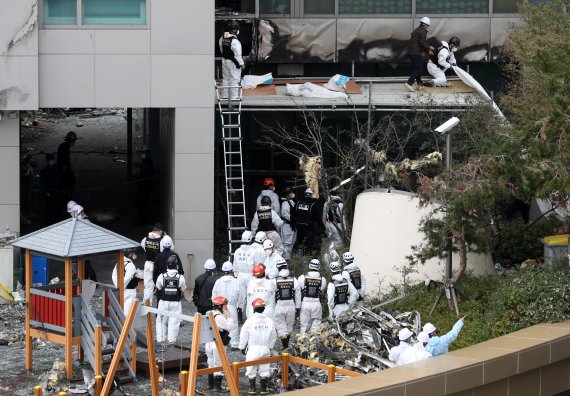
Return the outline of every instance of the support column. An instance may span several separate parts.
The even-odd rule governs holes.
[[[117,284],[119,292],[119,296],[118,297],[119,303],[122,309],[124,309],[124,255],[124,251],[120,250],[118,255],[117,272]]]
[[[73,379],[73,362],[72,358],[73,340],[72,308],[73,289],[72,268],[72,260],[68,258],[65,261],[65,330],[65,361],[66,375],[68,380]]]
[[[83,258],[79,258],[78,261],[78,279],[79,283],[78,288],[78,294],[81,294],[82,290],[82,280],[85,279],[85,261]],[[78,359],[79,361],[83,362],[84,356],[84,352],[80,344],[79,343],[77,347]]]
[[[32,307],[31,298],[30,288],[32,287],[32,256],[30,251],[27,248],[25,251],[25,286],[26,300],[25,323],[26,336],[25,337],[25,366],[27,370],[32,370],[32,338],[30,335],[30,329],[31,311]]]

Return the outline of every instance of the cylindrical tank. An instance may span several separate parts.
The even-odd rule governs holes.
[[[429,213],[429,207],[419,207],[419,198],[414,194],[402,191],[383,189],[372,189],[362,193],[357,197],[350,250],[354,254],[355,260],[366,278],[367,284],[367,293],[380,289],[381,292],[388,292],[390,284],[400,284],[404,282],[403,268],[407,261],[406,256],[412,255],[412,246],[420,245],[424,240],[424,234],[418,230],[421,219]],[[424,264],[418,264],[415,268],[415,272],[407,274],[406,282],[424,281],[427,277],[440,281],[444,279],[446,259],[437,257],[429,260]],[[477,275],[493,273],[493,262],[490,254],[482,254],[468,253],[468,262],[467,269]],[[458,255],[454,253],[452,261],[454,270],[460,260]]]

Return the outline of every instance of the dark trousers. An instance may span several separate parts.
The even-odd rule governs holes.
[[[314,226],[312,225],[297,224],[296,228],[297,232],[296,246],[303,246],[305,256],[306,255],[311,254],[314,248]]]
[[[422,55],[408,54],[408,57],[412,63],[412,71],[407,83],[411,85],[416,81],[420,86],[422,83],[421,77],[424,69],[424,63]]]

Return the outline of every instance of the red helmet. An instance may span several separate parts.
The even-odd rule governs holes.
[[[228,300],[224,297],[222,296],[218,296],[212,299],[212,305],[215,306],[221,306],[226,305],[228,304]]]
[[[263,264],[259,263],[253,266],[252,273],[254,277],[261,277],[265,276],[265,267]]]
[[[268,186],[272,185],[275,186],[275,181],[271,178],[265,178],[263,181],[263,186]]]
[[[253,299],[252,306],[255,310],[255,308],[266,307],[265,302],[262,298],[258,298],[254,300]]]

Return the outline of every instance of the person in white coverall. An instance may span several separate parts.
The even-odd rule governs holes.
[[[237,37],[239,34],[239,23],[233,19],[228,25],[228,29],[219,40],[219,46],[222,56],[222,87],[222,98],[227,99],[228,97],[228,89],[230,92],[230,99],[237,99],[239,90],[236,88],[231,89],[227,87],[231,87],[238,86],[240,83],[242,70],[246,67],[242,55],[242,47],[240,42]]]
[[[314,331],[320,326],[323,314],[322,311],[321,296],[324,295],[327,285],[325,278],[319,274],[320,262],[316,259],[312,259],[309,264],[309,272],[300,276],[298,281],[302,296],[300,315],[300,330],[301,334]]]
[[[178,314],[182,314],[181,297],[186,289],[186,285],[184,276],[180,275],[177,270],[178,261],[176,256],[172,256],[167,259],[167,269],[166,273],[160,274],[157,280],[156,287],[160,296],[160,300],[158,304],[158,309]],[[178,335],[181,320],[177,318],[164,315],[157,315],[156,334],[157,342],[162,344],[166,340],[171,344],[175,343]]]
[[[400,341],[400,344],[390,349],[389,356],[389,360],[399,365],[401,356],[407,349],[411,349],[412,345],[409,342],[413,334],[413,332],[407,328],[403,327],[398,333],[398,337]]]
[[[133,261],[137,258],[134,249],[125,249],[124,252],[124,304],[123,302],[125,316],[127,314],[133,301],[136,299],[136,289],[138,285],[138,281],[142,274],[142,271],[137,269]],[[112,283],[118,288],[117,264],[115,266],[112,273]]]
[[[247,293],[247,318],[251,318],[254,312],[251,304],[256,299],[260,298],[267,302],[265,308],[265,315],[272,318],[275,305],[275,286],[273,281],[265,278],[265,268],[263,264],[256,264],[253,268],[252,272],[253,278],[248,282]]]
[[[218,295],[212,298],[212,302],[214,317],[223,342],[225,338],[223,334],[231,333],[235,330],[237,330],[237,325],[234,321],[230,310],[228,307],[228,299],[223,295]],[[222,366],[222,364],[217,348],[215,340],[210,342],[205,343],[205,349],[207,357],[208,368]],[[217,372],[212,374],[208,374],[208,389],[214,389],[214,392],[228,392],[228,388],[222,385],[224,373],[222,372]]]
[[[264,262],[266,258],[266,254],[264,249],[263,244],[266,239],[266,235],[265,232],[259,231],[255,234],[254,242],[250,245],[253,253],[254,264],[260,263]]]
[[[460,39],[454,36],[450,38],[449,42],[441,41],[441,45],[437,49],[433,55],[430,55],[430,60],[428,61],[427,68],[429,74],[433,76],[433,80],[425,85],[434,86],[440,86],[447,83],[445,72],[453,66],[456,66],[456,60],[454,54],[459,48],[460,44]]]
[[[344,269],[341,275],[350,282],[358,292],[358,296],[357,301],[362,302],[363,301],[366,289],[366,280],[362,272],[359,268],[354,261],[354,255],[350,252],[345,252],[343,255],[343,259]]]
[[[237,303],[238,313],[237,319],[242,323],[242,313],[245,309],[246,299],[246,293],[247,285],[252,276],[252,271],[254,263],[254,248],[247,243],[251,243],[253,237],[251,231],[245,230],[242,235],[242,242],[244,242],[234,253],[234,264],[233,268],[238,280],[238,282],[240,289],[240,298]]]
[[[342,277],[340,264],[334,260],[329,266],[332,275],[332,279],[327,286],[327,299],[329,311],[329,318],[331,319],[337,317],[342,313],[350,309],[355,303],[358,297],[358,293],[354,287],[349,281]]]
[[[252,220],[251,225],[252,234],[259,230],[266,233],[266,238],[272,241],[277,251],[281,255],[283,251],[283,246],[280,234],[279,233],[284,223],[280,216],[274,210],[270,208],[270,198],[264,195],[261,199],[262,205],[257,210]]]
[[[300,309],[301,301],[301,291],[297,279],[289,274],[287,262],[282,258],[275,263],[279,271],[278,276],[274,279],[276,303],[275,304],[275,310],[273,316],[278,336],[281,341],[283,349],[288,347],[291,334],[294,326],[296,313]]]
[[[212,297],[217,296],[224,296],[227,300],[227,307],[232,318],[237,318],[237,310],[238,302],[241,298],[239,283],[238,279],[233,276],[233,266],[231,262],[227,261],[223,263],[222,268],[223,276],[217,279],[212,290]],[[238,343],[238,330],[236,325],[230,332],[231,341],[230,344],[233,349],[237,349]]]
[[[263,263],[265,267],[265,272],[268,278],[271,279],[275,278],[278,274],[278,270],[276,264],[278,261],[283,260],[282,256],[280,255],[274,247],[272,240],[267,240],[263,242],[263,247],[265,251],[266,255],[266,259]]]
[[[265,314],[265,303],[263,299],[259,298],[252,301],[251,307],[254,312],[254,314],[246,320],[241,330],[239,347],[244,355],[246,355],[246,361],[256,360],[270,356],[270,350],[274,345],[277,339],[276,331],[273,320]],[[249,379],[250,387],[248,394],[256,394],[256,378],[259,374],[261,386],[260,394],[264,395],[269,393],[267,389],[267,385],[270,374],[270,364],[263,364],[256,366],[250,366],[246,368],[246,375]]]
[[[429,335],[423,331],[418,334],[417,338],[417,342],[410,348],[405,348],[399,356],[398,363],[399,367],[401,365],[407,364],[426,359],[432,356],[426,349],[426,346],[429,340]]]
[[[284,189],[284,196],[281,200],[280,215],[284,223],[280,230],[280,234],[283,246],[283,251],[282,256],[287,260],[291,258],[292,249],[296,239],[296,234],[294,222],[295,204],[294,198],[295,196],[293,189],[289,186]]]
[[[259,209],[262,205],[261,200],[263,196],[268,196],[271,201],[270,205],[272,210],[279,214],[280,210],[280,206],[279,197],[275,190],[276,189],[275,185],[275,181],[271,178],[265,178],[263,181],[263,188],[261,192],[258,196],[256,202],[256,209]]]
[[[141,241],[141,246],[144,250],[146,254],[146,259],[144,267],[144,295],[143,297],[144,301],[149,301],[152,306],[155,285],[153,278],[154,262],[160,251],[160,243],[165,234],[161,224],[158,223],[153,226],[153,230]]]

